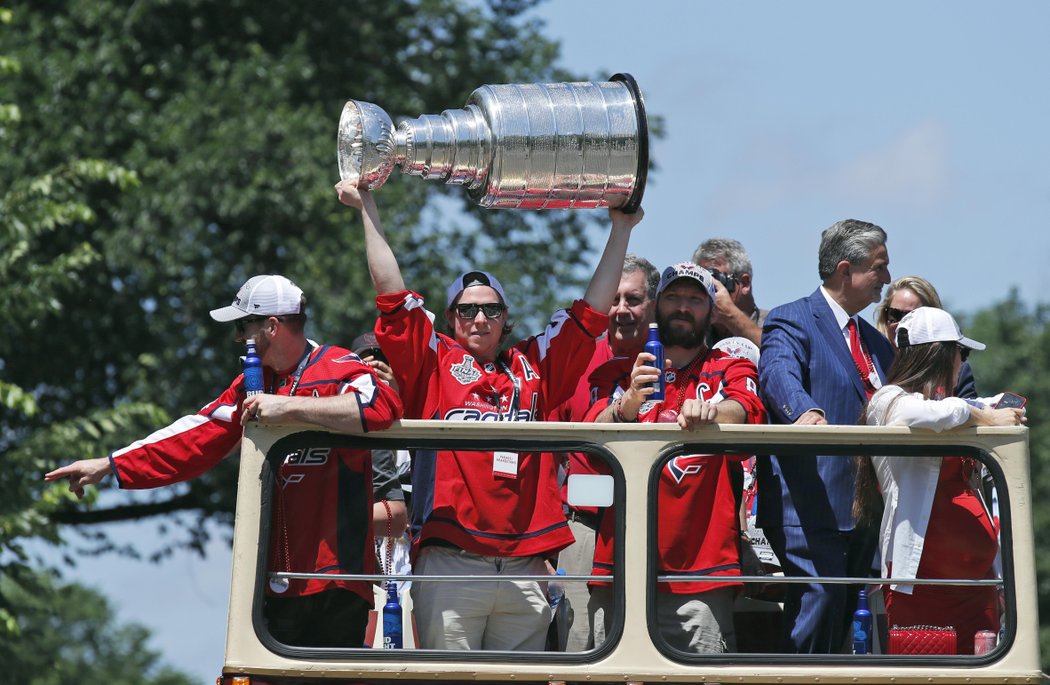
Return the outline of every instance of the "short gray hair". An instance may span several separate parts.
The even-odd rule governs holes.
[[[698,264],[713,261],[725,261],[728,265],[732,275],[740,275],[744,274],[753,275],[752,266],[749,256],[741,243],[735,239],[721,238],[712,238],[701,243],[693,254],[692,262]]]
[[[656,291],[660,278],[660,273],[654,265],[648,260],[640,256],[629,253],[625,255],[622,273],[625,276],[641,270],[644,274],[648,292],[648,298],[655,300],[656,296]]]
[[[835,271],[836,265],[845,260],[852,265],[858,265],[869,259],[873,251],[887,242],[887,235],[882,228],[874,224],[853,219],[848,219],[837,222],[822,232],[818,256],[818,272],[822,281],[830,277]]]

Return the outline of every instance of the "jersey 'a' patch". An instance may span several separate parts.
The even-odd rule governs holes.
[[[481,378],[481,372],[474,364],[474,358],[469,355],[465,355],[461,363],[457,364],[453,364],[450,368],[451,375],[460,383],[467,386]]]

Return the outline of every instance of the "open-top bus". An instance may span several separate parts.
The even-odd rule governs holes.
[[[920,430],[842,426],[711,426],[689,433],[673,425],[404,421],[387,432],[364,436],[341,435],[298,426],[264,427],[249,424],[242,444],[225,663],[219,684],[289,685],[293,683],[554,682],[603,683],[808,683],[979,684],[1037,683],[1041,680],[1027,428],[975,428],[937,434]],[[341,446],[409,450],[455,449],[545,452],[553,459],[566,452],[583,452],[608,463],[612,475],[589,480],[577,491],[612,501],[615,513],[615,570],[611,580],[616,603],[613,625],[603,645],[581,652],[446,651],[417,649],[328,648],[282,644],[269,634],[263,614],[267,583],[276,576],[267,570],[271,494],[274,488],[274,467],[291,454],[313,449],[317,455]],[[1001,572],[996,580],[957,579],[954,584],[992,584],[1001,590],[1002,624],[994,648],[980,655],[905,655],[881,653],[878,639],[872,654],[855,655],[847,647],[833,655],[796,655],[777,652],[779,606],[774,602],[741,599],[737,604],[738,652],[702,655],[680,652],[663,641],[653,621],[656,584],[661,580],[655,565],[658,475],[664,464],[680,455],[715,453],[796,457],[819,454],[851,459],[858,455],[881,455],[904,459],[925,456],[972,457],[984,466],[998,510]],[[864,583],[878,595],[878,578],[821,578],[822,583]],[[768,583],[812,582],[778,575],[743,579]],[[566,582],[586,583],[590,576],[568,576]],[[415,577],[412,582],[443,582],[441,576],[428,580]]]

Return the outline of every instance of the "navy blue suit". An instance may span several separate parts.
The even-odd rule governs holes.
[[[876,541],[873,535],[854,531],[852,509],[854,494],[855,468],[850,456],[806,456],[758,457],[758,519],[787,575],[855,576],[869,574]],[[791,424],[807,411],[820,408],[829,424],[856,425],[868,398],[863,383],[842,332],[827,301],[819,289],[810,296],[772,309],[764,324],[759,369],[759,387],[772,423]],[[843,585],[789,585],[785,607],[786,650],[804,653],[836,653],[842,645],[853,594]],[[885,379],[895,352],[884,336],[864,320],[859,320],[858,330],[881,378]]]

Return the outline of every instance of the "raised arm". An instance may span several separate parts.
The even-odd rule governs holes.
[[[357,189],[351,181],[342,181],[335,186],[340,202],[348,206],[361,210],[364,227],[366,253],[370,274],[377,294],[393,293],[405,290],[405,284],[397,260],[386,239],[375,201],[370,192]]]
[[[584,298],[594,310],[605,313],[611,308],[621,276],[630,236],[632,230],[643,218],[644,212],[640,207],[635,214],[628,214],[616,209],[608,210],[612,225],[605,248],[585,293]]]

